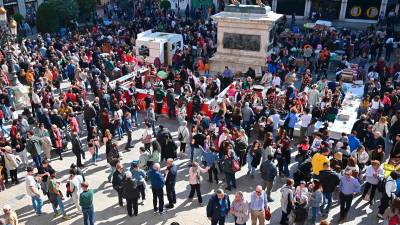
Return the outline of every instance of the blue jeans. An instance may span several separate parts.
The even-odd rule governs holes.
[[[320,208],[321,213],[324,213],[324,211],[329,212],[330,209],[332,204],[332,192],[323,192],[323,203]],[[325,209],[325,204],[327,204],[326,208]]]
[[[136,110],[135,112],[132,112],[131,115],[131,120],[134,121],[136,126],[139,126],[137,114]]]
[[[319,208],[320,207],[311,207],[312,218],[311,219],[312,224],[315,224],[316,222],[317,215]]]
[[[56,212],[57,214],[57,207],[59,207],[61,212],[61,214],[65,215],[64,206],[62,200],[63,199],[59,196],[57,196],[56,202],[57,203],[53,205],[52,203],[52,206],[55,214]]]
[[[94,225],[94,209],[93,207],[91,208],[82,208],[84,223],[84,225]],[[88,221],[89,219],[89,223]]]
[[[255,168],[251,165],[253,158],[251,155],[247,154],[247,162],[248,170],[248,174],[254,176],[255,170],[257,168]]]
[[[108,181],[112,182],[111,181],[112,177],[116,169],[116,167],[115,166],[111,166],[111,170],[109,176],[108,177]]]
[[[119,139],[122,139],[123,133],[122,124],[123,126],[122,121],[123,120],[119,120],[117,126],[117,130]]]
[[[33,160],[37,169],[39,170],[40,166],[41,168],[41,163],[42,159],[40,155],[39,155],[32,157]]]
[[[227,188],[230,189],[231,187],[236,188],[236,183],[235,174],[233,173],[225,173],[225,177],[227,185]]]
[[[285,161],[284,161],[283,165],[284,169],[283,167],[283,172],[286,177],[290,177],[290,173],[288,165],[289,164]]]
[[[35,196],[30,197],[32,198],[32,204],[34,209],[37,215],[38,214],[42,214],[42,210],[43,202],[40,198],[41,197]]]
[[[92,162],[96,162],[96,161],[98,157],[98,147],[96,146],[94,146],[94,153],[92,157]]]

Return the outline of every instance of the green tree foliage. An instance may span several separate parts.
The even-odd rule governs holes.
[[[160,3],[160,8],[166,10],[170,9],[171,8],[171,4],[170,1],[166,0],[162,0]]]
[[[16,12],[13,16],[12,14],[12,18],[16,21],[18,25],[21,25],[24,20],[24,18],[21,14],[17,13]]]
[[[48,0],[39,6],[37,13],[37,18],[36,23],[37,27],[40,32],[55,32],[58,28],[62,27],[66,27],[71,21],[77,19],[79,10],[77,2],[74,0]]]

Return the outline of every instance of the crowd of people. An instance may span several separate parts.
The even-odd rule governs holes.
[[[348,221],[353,198],[360,194],[372,206],[379,203],[378,217],[391,225],[400,224],[400,192],[399,175],[396,170],[400,156],[400,63],[395,45],[399,40],[394,30],[371,27],[364,31],[325,29],[294,31],[300,35],[285,36],[280,34],[290,32],[282,23],[277,38],[277,46],[269,56],[260,78],[253,68],[245,68],[242,74],[236,74],[227,66],[214,76],[209,73],[209,59],[216,50],[217,26],[209,17],[213,10],[186,10],[185,16],[161,9],[154,1],[138,1],[128,10],[123,10],[117,5],[105,8],[105,15],[114,22],[110,24],[99,23],[83,30],[71,31],[62,37],[48,34],[16,43],[1,51],[0,123],[1,135],[0,192],[12,185],[18,185],[22,170],[26,170],[25,183],[36,215],[41,215],[44,199],[49,199],[54,211],[54,216],[69,220],[64,205],[64,197],[71,198],[78,214],[83,214],[84,224],[94,225],[93,191],[89,186],[82,168],[90,165],[97,166],[103,148],[110,170],[107,179],[117,193],[119,206],[126,204],[128,216],[137,216],[146,199],[146,190],[150,184],[154,212],[163,216],[165,209],[174,208],[177,202],[175,190],[178,174],[178,167],[174,160],[183,159],[188,162],[189,201],[196,195],[199,206],[204,205],[201,190],[203,174],[208,174],[208,183],[225,183],[225,190],[217,189],[206,205],[206,214],[212,225],[223,225],[228,215],[232,215],[237,225],[243,225],[250,220],[253,225],[266,223],[270,218],[273,187],[282,182],[279,199],[282,210],[280,224],[305,224],[310,213],[310,223],[330,224],[324,218],[328,216],[335,198],[339,200],[340,208],[339,222]],[[143,60],[136,54],[135,38],[137,34],[148,29],[183,34],[184,48],[174,54],[171,66]],[[346,91],[342,76],[345,69],[355,68],[353,61],[357,62],[357,72],[352,81],[361,80],[364,85],[363,99],[358,109],[358,119],[348,132],[343,131],[339,140],[332,139],[329,128],[339,115]],[[54,160],[62,160],[70,149],[77,161],[70,166],[65,196],[52,165]],[[109,82],[144,67],[153,75],[165,70],[168,76],[155,82],[137,77],[127,86],[117,83],[114,87]],[[137,130],[141,132],[139,155],[127,169],[123,166],[118,142],[127,137],[123,149],[130,152],[133,148],[132,133]],[[17,109],[18,100],[8,78],[15,72],[20,83],[29,86],[30,104],[21,111]],[[248,198],[238,188],[236,178],[238,171],[243,171],[258,184]],[[159,123],[166,103],[169,119],[179,121],[176,141],[167,126]],[[18,225],[17,214],[7,204],[4,208],[6,224]],[[143,106],[138,101],[138,89],[148,89]],[[332,55],[339,50],[345,51],[341,61],[335,62]],[[226,192],[233,192],[236,196],[231,200]],[[294,172],[289,170],[291,163],[296,163]],[[332,79],[332,65],[337,68]],[[375,196],[376,191],[381,193],[379,201]],[[165,193],[169,204],[163,204]]]

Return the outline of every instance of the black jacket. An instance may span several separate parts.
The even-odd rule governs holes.
[[[212,218],[217,219],[222,217],[220,209],[221,206],[218,199],[217,195],[215,195],[210,198],[210,199],[207,206],[207,217],[211,217]],[[224,200],[227,208],[226,209],[226,215],[229,213],[230,209],[230,201],[228,195],[225,194],[224,196]]]
[[[122,188],[122,183],[124,180],[124,174],[120,172],[117,170],[116,170],[113,175],[112,180],[112,185],[115,190],[118,190]]]
[[[174,186],[176,182],[177,171],[177,167],[176,165],[172,165],[172,166],[167,168],[168,172],[167,177],[166,175],[165,185],[167,185]]]
[[[322,187],[324,193],[332,193],[339,184],[340,180],[337,174],[331,170],[321,170],[319,174],[319,180]]]
[[[134,199],[139,197],[139,193],[137,187],[137,182],[131,178],[126,178],[122,183],[122,189],[123,197],[127,199]]]
[[[76,155],[80,155],[82,152],[82,145],[80,139],[79,141],[79,137],[73,137],[71,143],[72,141],[72,152]]]
[[[263,180],[273,182],[277,174],[277,169],[275,165],[269,160],[262,162],[260,168],[261,176]]]

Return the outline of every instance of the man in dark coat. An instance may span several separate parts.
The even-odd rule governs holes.
[[[72,147],[72,151],[75,155],[77,157],[77,161],[76,165],[79,167],[83,167],[81,156],[85,159],[85,155],[82,148],[82,144],[78,136],[77,132],[73,132],[72,135],[72,141],[71,139]]]
[[[137,188],[137,181],[132,179],[132,174],[130,171],[126,171],[128,172],[125,172],[125,178],[122,182],[122,191],[123,195],[126,200],[127,204],[127,208],[128,216],[132,217],[133,215],[137,216],[138,214],[138,202],[139,192]],[[132,213],[132,208],[133,210],[133,214]]]
[[[169,158],[166,163],[167,163],[167,167],[165,173],[165,178],[166,176],[165,183],[167,195],[167,196],[169,203],[167,206],[166,204],[166,208],[173,208],[176,203],[176,197],[175,188],[177,173],[177,166],[174,164],[173,159]]]
[[[211,225],[224,225],[226,216],[229,213],[230,209],[230,203],[229,196],[224,194],[224,192],[222,189],[218,189],[215,195],[211,197],[208,203],[207,208],[207,216],[210,221],[211,221]]]
[[[85,105],[83,109],[84,119],[85,123],[87,127],[87,131],[89,132],[91,128],[91,123],[96,117],[96,113],[97,115],[95,108],[91,105],[89,101],[85,101]]]
[[[122,183],[124,180],[123,168],[121,164],[119,163],[117,163],[115,172],[113,173],[112,182],[113,189],[118,192],[118,201],[120,206],[123,206],[123,188]]]
[[[159,131],[156,138],[159,143],[161,147],[161,160],[165,160],[169,158],[176,158],[176,156],[174,154],[174,150],[175,150],[173,145],[174,143],[171,133],[161,125],[159,127]]]
[[[331,206],[332,204],[332,194],[337,186],[338,186],[340,181],[338,176],[335,172],[331,170],[329,163],[325,163],[323,164],[323,168],[324,169],[319,172],[319,177],[320,183],[323,189],[323,195],[324,197],[323,204],[321,207],[321,213],[325,213],[328,214]],[[327,203],[326,209],[325,207],[324,207],[326,203]]]

